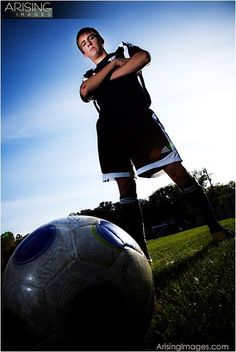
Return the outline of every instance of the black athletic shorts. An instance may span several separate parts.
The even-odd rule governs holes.
[[[178,152],[154,112],[150,109],[141,109],[136,111],[108,113],[101,113],[97,122],[98,152],[103,177],[103,181],[109,181],[121,177],[135,177],[137,175],[143,177],[154,177],[158,175],[165,165],[182,160]]]

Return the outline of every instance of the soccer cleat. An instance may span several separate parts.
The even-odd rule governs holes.
[[[218,242],[223,241],[229,239],[235,238],[235,232],[231,230],[226,228],[223,228],[219,231],[211,234],[213,240]]]

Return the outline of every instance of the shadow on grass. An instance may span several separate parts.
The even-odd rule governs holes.
[[[234,293],[233,277],[234,267],[232,255],[234,242],[230,240],[225,246],[221,246],[217,243],[212,241],[194,253],[160,270],[154,268],[153,273],[157,300],[159,303],[156,308],[153,319],[152,326],[147,337],[147,344],[150,350],[155,350],[157,345],[164,342],[177,344],[181,343],[190,344],[227,345],[229,350],[235,351],[234,328]],[[193,277],[199,270],[200,285],[196,284]],[[205,278],[205,269],[207,273],[208,260],[205,259],[209,257],[209,264],[210,274]],[[201,276],[201,269],[203,268],[201,260],[205,266]],[[216,255],[220,259],[215,261]],[[221,250],[214,251],[213,248]]]
[[[160,271],[154,269],[153,274],[155,287],[156,289],[156,295],[158,296],[159,292],[167,285],[169,284],[170,280],[174,280],[178,279],[181,275],[181,274],[187,270],[187,268],[203,258],[208,254],[209,250],[213,248],[216,248],[220,245],[216,242],[210,242],[210,243],[200,250],[196,252],[192,255],[186,258],[166,267]]]

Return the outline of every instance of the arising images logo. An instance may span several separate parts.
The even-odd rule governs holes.
[[[3,18],[16,18],[20,19],[20,18],[24,19],[29,18],[29,19],[38,18],[52,18],[53,16],[53,10],[52,6],[50,2],[33,2],[15,1],[11,1],[9,2],[6,1],[2,2],[2,14]]]

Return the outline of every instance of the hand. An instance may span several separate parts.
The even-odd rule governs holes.
[[[124,65],[129,59],[127,58],[118,58],[114,60],[115,62],[116,67],[120,67]]]

